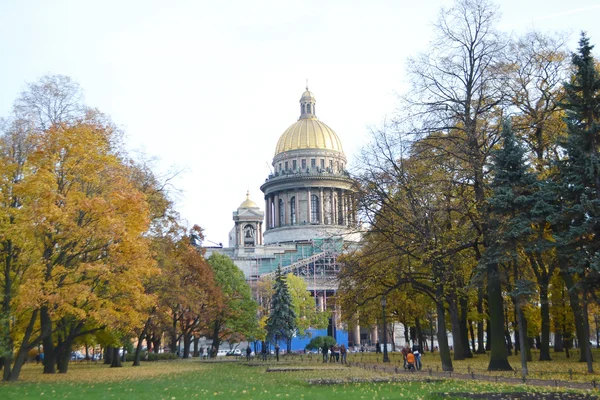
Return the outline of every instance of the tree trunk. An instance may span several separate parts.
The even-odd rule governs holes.
[[[192,340],[192,336],[191,333],[185,333],[183,336],[184,341],[183,358],[185,359],[189,358],[190,353],[190,349]]]
[[[110,368],[118,368],[122,367],[122,363],[120,358],[119,355],[119,347],[114,347],[116,348],[112,348],[112,360]]]
[[[539,361],[551,361],[550,352],[550,316],[548,294],[548,278],[539,281],[540,298],[541,308],[541,331],[540,354]]]
[[[507,355],[512,355],[512,342],[510,334],[509,326],[508,309],[508,308],[505,301],[504,307],[505,311],[505,328],[504,332],[506,349],[507,349]]]
[[[437,299],[436,303],[438,332],[437,333],[438,342],[443,371],[453,371],[452,359],[451,358],[446,330],[445,311],[443,299],[443,289],[441,285],[437,285],[436,294]]]
[[[472,349],[476,349],[476,341],[474,329],[474,324],[472,320],[470,320],[468,321],[469,325],[469,330],[471,338],[471,343]]]
[[[21,345],[14,360],[14,363],[11,370],[10,360],[9,356],[4,359],[4,369],[3,380],[8,381],[17,381],[19,377],[23,364],[24,365],[29,350],[41,342],[41,337],[39,337],[30,343],[32,333],[36,323],[38,310],[34,310],[30,318],[30,321],[21,340]]]
[[[586,355],[588,374],[593,374],[594,373],[593,369],[591,347],[589,339],[589,320],[587,295],[587,291],[588,290],[584,289],[583,294],[583,306],[584,326],[585,340],[581,348],[583,354],[584,350]]]
[[[451,320],[451,326],[453,339],[454,353],[453,360],[465,360],[465,351],[463,347],[463,342],[461,329],[460,324],[459,313],[457,304],[456,300],[452,296],[448,296],[447,300],[449,307],[449,312]]]
[[[132,365],[133,366],[139,366],[140,364],[141,353],[143,341],[146,339],[148,345],[148,341],[147,338],[149,326],[151,322],[151,317],[149,317],[146,322],[142,331],[138,339],[134,357],[134,361]],[[149,353],[149,348],[147,345],[147,350]]]
[[[469,344],[468,329],[467,321],[468,305],[468,299],[464,296],[459,296],[460,313],[460,317],[459,324],[461,336],[461,340],[463,345],[464,358],[470,358],[474,357]]]
[[[104,350],[104,364],[111,365],[113,361],[113,354],[114,354],[112,346],[107,346]]]
[[[491,333],[492,337],[487,339],[491,344],[490,361],[488,367],[488,371],[513,371],[509,363],[507,357],[506,344],[504,338],[504,316],[502,292],[501,282],[497,263],[491,262],[487,266],[488,302],[490,314]]]
[[[521,348],[526,348],[527,344],[526,343],[526,336],[525,329],[521,329],[525,326],[522,307],[518,300],[515,300],[516,307],[517,309],[517,313],[518,323],[520,327],[519,332],[519,342]],[[526,351],[521,351],[521,357],[522,377],[526,377],[528,374],[527,362],[527,358]]]
[[[47,306],[43,306],[40,310],[40,322],[42,331],[44,352],[44,365],[43,374],[52,374],[56,373],[56,362],[57,362],[55,349],[53,340],[52,335],[52,323],[50,315]]]
[[[483,318],[484,312],[483,308],[484,292],[482,287],[479,287],[477,291],[478,296],[477,301],[477,310],[479,317],[477,324],[477,340],[478,344],[476,352],[478,354],[486,354],[484,339],[484,322]]]
[[[213,335],[213,341],[211,350],[209,353],[210,358],[216,357],[216,352],[212,352],[213,347],[217,351],[218,351],[220,344],[219,332],[220,330],[220,321],[217,319],[214,324]]]
[[[489,318],[485,320],[486,324],[486,332],[487,340],[485,344],[485,351],[488,352],[490,351],[491,345],[491,338],[492,334],[491,330],[491,326]],[[489,313],[489,309],[488,307],[488,311]]]
[[[58,372],[62,374],[67,373],[69,364],[72,346],[72,341],[68,339],[66,341],[60,344],[62,345],[56,347],[57,353],[57,360]]]
[[[570,305],[574,316],[577,340],[580,346],[585,342],[587,336],[584,330],[584,322],[583,313],[579,296],[579,290],[575,285],[572,277],[566,268],[562,268],[560,273],[567,287],[570,301]],[[586,362],[587,359],[585,351],[581,351],[579,362]]]
[[[194,348],[193,353],[193,357],[199,357],[199,342],[200,338],[199,336],[195,336],[193,340],[193,344]]]

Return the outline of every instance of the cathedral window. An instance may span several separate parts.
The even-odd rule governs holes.
[[[283,199],[279,199],[279,205],[278,209],[279,217],[279,225],[280,227],[285,225],[285,218],[284,220],[285,214],[285,208]]]
[[[311,159],[311,168],[315,168],[316,166],[316,159]]]
[[[307,104],[307,113],[309,113],[310,115],[311,111],[311,104]]]
[[[333,160],[329,160],[329,167],[332,171],[333,169]]]
[[[297,162],[298,161],[294,160],[292,162],[292,169],[295,171],[297,168]]]
[[[310,222],[313,223],[319,223],[320,221],[320,212],[319,201],[319,197],[315,195],[311,195],[311,215]]]
[[[305,114],[305,106],[303,103],[301,107],[302,109],[301,114]]]
[[[288,163],[287,160],[284,164],[284,168],[286,172],[288,169]]]
[[[302,165],[302,170],[305,170],[306,168],[306,159],[302,159],[301,161]]]
[[[291,223],[292,225],[296,225],[296,207],[295,196],[291,198],[290,203],[290,211]]]
[[[325,160],[323,159],[320,160],[320,165],[321,169],[324,169],[325,167]]]

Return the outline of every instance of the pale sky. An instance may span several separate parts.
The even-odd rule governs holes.
[[[128,150],[139,150],[159,159],[157,171],[184,170],[173,182],[180,192],[175,201],[184,221],[204,227],[207,240],[227,244],[233,211],[242,203],[249,188],[251,197],[264,211],[264,200],[259,188],[267,177],[278,138],[299,116],[299,101],[307,80],[317,102],[317,116],[340,136],[351,170],[354,157],[368,138],[368,129],[393,116],[398,94],[406,90],[405,59],[425,50],[432,34],[432,26],[442,5],[451,5],[450,0],[390,1],[267,0],[177,1],[0,0],[0,116],[7,116],[14,100],[27,84],[46,74],[65,74],[80,84],[84,91],[86,104],[107,113],[126,133]],[[575,50],[580,30],[587,31],[593,44],[600,45],[600,0],[497,0],[502,17],[499,29],[516,35],[534,27],[542,32],[565,31],[572,33],[570,47]]]

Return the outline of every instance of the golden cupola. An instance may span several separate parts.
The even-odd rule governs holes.
[[[275,152],[275,156],[281,153],[294,150],[328,150],[341,153],[343,156],[343,150],[341,142],[336,133],[328,126],[317,119],[315,112],[316,101],[314,95],[309,91],[307,87],[300,100],[301,110],[301,114],[297,122],[291,125],[281,136],[278,141]]]

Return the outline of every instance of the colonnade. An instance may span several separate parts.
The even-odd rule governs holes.
[[[353,192],[345,189],[316,187],[276,192],[265,196],[266,230],[286,226],[309,224],[332,225],[351,226],[355,224],[356,218],[356,210]],[[303,208],[300,203],[304,203]]]

